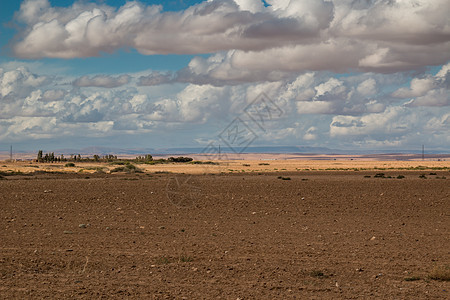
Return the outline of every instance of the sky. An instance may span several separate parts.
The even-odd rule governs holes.
[[[446,0],[288,0],[130,1],[10,0],[1,2],[0,16],[0,151],[8,151],[11,144],[18,150],[81,148],[93,146],[129,149],[143,148],[206,147],[212,144],[251,146],[294,146],[360,150],[421,150],[422,144],[428,149],[450,152],[450,3]],[[259,122],[248,112],[263,104],[268,113]]]

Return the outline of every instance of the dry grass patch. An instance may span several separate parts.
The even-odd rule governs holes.
[[[450,281],[450,265],[445,265],[447,266],[435,266],[432,270],[429,275],[429,278],[433,280],[444,281]]]

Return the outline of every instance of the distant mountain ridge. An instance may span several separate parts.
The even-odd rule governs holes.
[[[294,146],[258,146],[248,147],[244,149],[240,148],[236,149],[222,146],[220,149],[222,153],[263,153],[286,154],[352,154],[356,155],[369,154],[418,154],[422,153],[421,149],[413,150],[352,150],[332,149],[324,147]],[[95,146],[81,149],[58,149],[50,152],[67,155],[73,154],[92,155],[96,154],[101,155],[115,154],[113,155],[141,155],[145,154],[158,155],[174,155],[191,154],[212,153],[211,149],[204,147],[185,147],[163,148],[143,148],[127,149]],[[426,150],[425,154],[448,154],[450,151],[432,150]],[[215,151],[218,151],[218,146],[215,146]]]

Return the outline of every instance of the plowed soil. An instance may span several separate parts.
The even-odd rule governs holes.
[[[450,172],[438,170],[434,176],[428,171],[403,171],[383,171],[388,178],[374,178],[376,171],[304,171],[285,173],[206,175],[140,174],[44,174],[29,176],[5,176],[0,182],[0,299],[131,298],[172,299],[450,299],[450,282],[431,279],[437,270],[446,270],[450,264]]]

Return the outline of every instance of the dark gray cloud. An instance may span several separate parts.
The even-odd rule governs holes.
[[[129,75],[114,76],[104,75],[97,75],[92,77],[88,76],[84,76],[77,79],[72,84],[77,87],[93,87],[112,88],[119,87],[129,83],[131,78]]]
[[[174,78],[174,74],[157,72],[153,72],[148,75],[139,77],[138,84],[138,86],[152,86],[164,84],[167,84],[175,82]]]
[[[94,122],[98,122],[102,120],[104,116],[104,115],[97,110],[98,109],[93,109],[93,110],[81,112],[73,113],[75,114],[70,114],[65,116],[61,119],[63,122],[72,123],[81,123]]]

